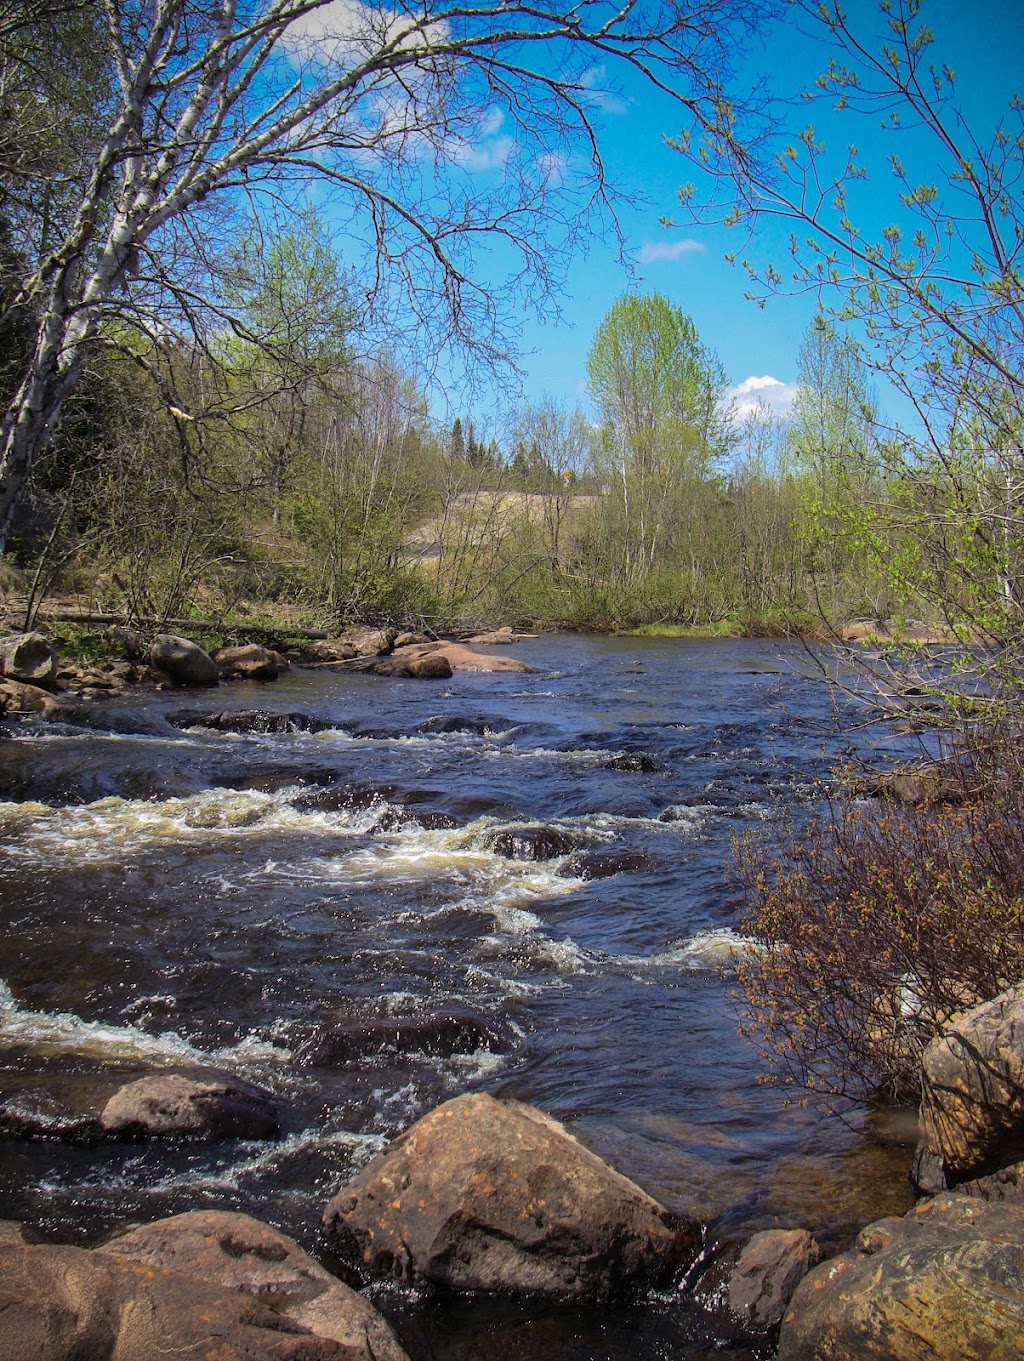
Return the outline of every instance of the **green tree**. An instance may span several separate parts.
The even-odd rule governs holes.
[[[651,569],[670,524],[669,509],[685,484],[707,478],[732,441],[729,415],[724,405],[725,375],[718,357],[701,343],[693,320],[661,295],[624,294],[612,307],[597,330],[586,361],[590,391],[601,420],[605,455],[615,474],[622,518],[621,567],[626,580],[635,580]]]

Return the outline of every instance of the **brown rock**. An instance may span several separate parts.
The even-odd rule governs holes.
[[[66,700],[60,699],[40,687],[13,680],[0,681],[0,699],[6,712],[17,713],[39,713],[49,716],[68,711],[73,706]]]
[[[131,1137],[154,1137],[179,1135],[224,1138],[269,1138],[278,1133],[279,1121],[273,1100],[268,1093],[231,1075],[210,1070],[187,1073],[161,1073],[138,1079],[119,1089],[106,1103],[100,1117],[100,1125],[108,1133]]]
[[[395,638],[393,646],[396,649],[412,645],[429,643],[431,640],[424,635],[413,631],[405,631],[399,633]]]
[[[167,1218],[128,1231],[98,1249],[154,1267],[167,1268],[193,1276],[209,1283],[263,1299],[294,1322],[316,1334],[343,1344],[350,1361],[409,1361],[388,1323],[363,1297],[331,1275],[289,1237],[247,1215],[222,1211],[198,1211]]]
[[[357,628],[346,631],[345,639],[354,649],[354,655],[360,657],[386,656],[392,652],[398,633],[394,628],[373,629],[369,628]]]
[[[922,1095],[918,1163],[923,1166],[937,1159],[949,1183],[985,1176],[1020,1158],[1024,1145],[1024,983],[968,1011],[927,1046],[922,1061]]]
[[[419,1279],[459,1290],[533,1294],[559,1299],[603,1297],[667,1281],[699,1240],[696,1228],[681,1223],[647,1194],[580,1144],[564,1127],[531,1106],[474,1093],[450,1100],[419,1121],[365,1168],[327,1207],[322,1221],[329,1246],[366,1275],[409,1281]]]
[[[121,1257],[64,1246],[35,1246],[0,1243],[0,1355],[7,1361],[150,1361],[173,1356],[174,1361],[353,1361],[353,1352],[330,1338],[313,1336],[293,1320],[251,1298],[174,1271],[160,1270]]]
[[[755,1234],[742,1249],[729,1281],[728,1298],[731,1312],[749,1328],[759,1330],[774,1328],[781,1322],[787,1305],[798,1283],[819,1260],[821,1255],[817,1243],[806,1230],[767,1230]]]
[[[411,660],[428,654],[446,657],[453,671],[506,672],[532,672],[537,669],[515,658],[477,653],[460,644],[449,642],[437,642],[403,648],[401,654],[404,660]]]
[[[283,671],[288,669],[289,663],[281,654],[257,644],[250,644],[241,646],[222,648],[212,655],[219,669],[221,677],[267,681],[276,680]]]
[[[903,1218],[879,1221],[862,1232],[855,1249],[822,1264],[803,1279],[795,1291],[782,1325],[777,1361],[1010,1361],[1020,1357],[1024,1326],[1024,1209],[1004,1204],[989,1204],[967,1196],[946,1194],[925,1203]]]
[[[48,640],[39,633],[31,632],[0,637],[0,674],[12,680],[42,687],[51,687],[56,678],[58,663],[57,655]]]
[[[406,665],[407,672],[413,679],[443,679],[450,678],[453,673],[450,661],[443,653],[434,653],[410,660]]]

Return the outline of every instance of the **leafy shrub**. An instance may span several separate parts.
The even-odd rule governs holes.
[[[999,993],[1024,977],[1024,754],[1017,740],[990,733],[976,734],[942,772],[943,801],[909,805],[855,797],[857,782],[849,771],[821,813],[771,846],[748,839],[737,848],[738,864],[751,907],[747,929],[765,948],[746,962],[740,974],[746,998],[746,1027],[759,1038],[777,1079],[832,1097],[916,1099],[920,1053],[954,1013]]]

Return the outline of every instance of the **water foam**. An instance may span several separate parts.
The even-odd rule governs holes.
[[[153,1035],[131,1024],[119,1026],[103,1022],[87,1021],[71,1012],[28,1011],[19,1005],[6,981],[0,979],[0,1040],[5,1044],[29,1048],[40,1054],[71,1053],[103,1060],[134,1059],[161,1066],[186,1063],[231,1068],[237,1068],[284,1062],[292,1058],[291,1051],[253,1034],[246,1035],[235,1044],[211,1051],[197,1049],[175,1031],[166,1031]]]
[[[72,859],[77,863],[104,865],[163,845],[206,842],[221,838],[257,838],[271,834],[339,836],[363,835],[374,826],[386,806],[383,802],[364,808],[328,812],[296,809],[290,801],[309,792],[299,784],[273,792],[212,788],[195,795],[151,802],[111,796],[85,805],[55,808],[41,803],[0,803],[0,828],[9,858],[26,862]]]

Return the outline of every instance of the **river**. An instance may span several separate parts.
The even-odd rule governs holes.
[[[0,1144],[0,1216],[27,1221],[49,1239],[89,1244],[115,1225],[202,1207],[241,1209],[273,1223],[316,1251],[318,1215],[332,1192],[400,1130],[446,1097],[474,1088],[531,1102],[569,1124],[586,1143],[671,1208],[703,1219],[711,1242],[770,1225],[806,1225],[833,1246],[867,1219],[906,1209],[908,1151],[882,1120],[845,1125],[793,1104],[758,1080],[765,1063],[737,1031],[735,984],[714,968],[715,946],[739,931],[743,906],[730,869],[734,838],[803,811],[840,748],[830,729],[830,700],[800,645],[750,640],[696,642],[557,636],[519,643],[512,652],[539,668],[535,674],[459,675],[440,683],[295,669],[274,685],[138,694],[90,707],[73,724],[22,723],[0,747],[1,1061],[7,1090],[42,1070],[86,1081],[97,1065],[216,1064],[273,1090],[285,1110],[285,1131],[278,1142],[97,1144],[8,1140]],[[736,1355],[682,1293],[593,1317],[385,1293],[379,1300],[416,1358],[537,1357],[568,1361]],[[249,735],[174,725],[168,715],[254,707],[313,716],[319,730]],[[533,860],[539,826],[557,833]]]

